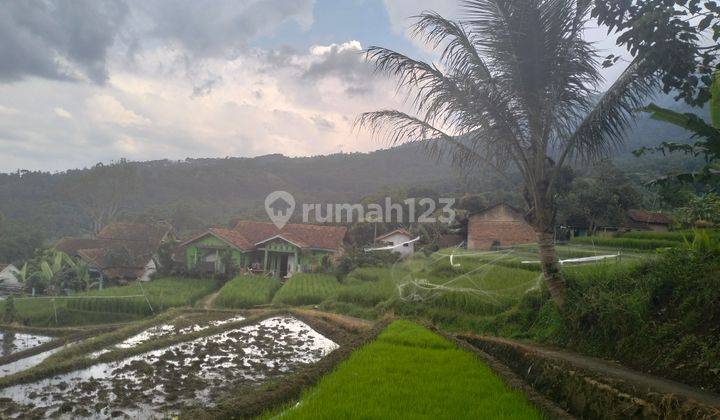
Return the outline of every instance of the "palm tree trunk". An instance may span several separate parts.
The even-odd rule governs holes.
[[[549,290],[551,296],[558,308],[562,308],[565,301],[565,282],[559,266],[555,250],[553,234],[546,231],[537,231],[540,258],[540,262],[545,282]]]

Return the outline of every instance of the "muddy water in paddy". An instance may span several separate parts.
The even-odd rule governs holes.
[[[183,327],[180,327],[172,323],[157,325],[149,328],[133,336],[132,336],[110,348],[95,352],[90,355],[91,358],[96,358],[101,355],[116,349],[125,349],[132,348],[138,345],[153,339],[175,335],[181,335],[199,331],[209,328],[243,320],[244,316],[236,316],[229,318],[209,321],[202,324],[197,323]]]
[[[53,340],[55,338],[46,336],[21,333],[17,333],[10,331],[0,331],[0,356],[7,356],[11,354],[32,348]]]
[[[209,404],[230,385],[254,385],[289,373],[302,365],[315,362],[339,346],[299,320],[289,317],[274,317],[256,324],[197,339],[115,362],[98,364],[88,368],[33,383],[14,386],[0,390],[0,415],[15,417],[59,415],[66,418],[123,416],[134,417],[162,417],[177,411],[184,403],[198,403]]]

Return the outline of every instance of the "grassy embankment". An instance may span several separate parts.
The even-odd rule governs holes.
[[[396,321],[380,334],[377,340],[355,352],[314,388],[305,393],[298,405],[282,413],[283,418],[299,419],[310,418],[351,418],[355,417],[378,418],[509,418],[525,419],[541,418],[540,414],[520,392],[511,389],[473,354],[459,349],[451,342],[415,324],[405,321]]]
[[[37,326],[59,326],[82,325],[132,321],[163,311],[168,308],[189,305],[211,292],[218,286],[213,280],[203,279],[161,278],[141,284],[137,282],[124,286],[113,287],[76,294],[81,299],[51,298],[29,298],[15,299],[15,303],[18,321],[26,325]],[[119,298],[119,296],[144,295],[148,297]],[[4,311],[5,302],[0,302],[0,314]]]
[[[572,349],[587,354],[620,361],[635,368],[720,392],[720,266],[720,240],[700,236],[690,247],[675,240],[676,247],[659,252],[653,260],[638,264],[601,264],[563,269],[567,284],[567,301],[563,312],[558,312],[544,289],[524,294],[518,304],[495,316],[477,317],[433,313],[431,318],[444,328],[534,340]]]

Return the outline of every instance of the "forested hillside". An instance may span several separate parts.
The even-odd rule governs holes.
[[[22,222],[42,231],[45,239],[50,240],[69,234],[88,233],[108,220],[115,218],[160,218],[170,220],[181,229],[191,229],[226,222],[235,217],[264,217],[263,200],[268,193],[275,190],[287,190],[304,202],[334,202],[355,201],[384,190],[431,190],[441,193],[511,191],[515,188],[487,174],[463,175],[452,169],[447,161],[439,163],[426,157],[419,142],[368,153],[357,153],[295,158],[273,155],[252,158],[188,159],[184,161],[170,161],[128,162],[121,165],[108,165],[53,174],[42,172],[21,172],[0,175],[0,212],[6,221]],[[680,140],[688,136],[681,131],[640,115],[636,128],[628,134],[626,145],[615,157],[616,164],[638,182],[674,167],[685,167],[693,163],[684,156],[635,158],[629,152],[637,147],[655,144],[665,140]],[[660,97],[658,103],[678,109],[687,109],[667,97]]]

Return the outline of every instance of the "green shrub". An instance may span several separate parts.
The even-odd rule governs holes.
[[[290,305],[302,305],[317,304],[328,298],[336,293],[339,287],[339,283],[334,276],[322,274],[313,274],[299,273],[294,275],[288,280],[285,283],[275,295],[272,301],[274,303]]]
[[[244,308],[271,303],[274,295],[281,286],[280,279],[259,276],[246,275],[237,277],[224,285],[220,291],[216,302],[217,306],[227,308]]]

